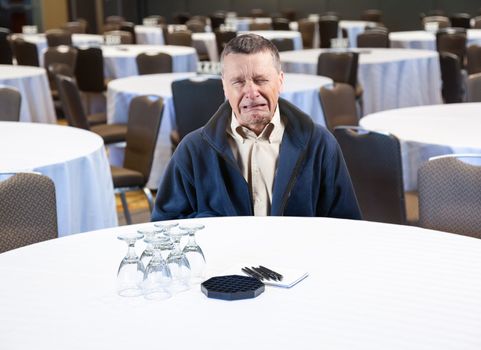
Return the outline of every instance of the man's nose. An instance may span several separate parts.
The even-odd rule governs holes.
[[[259,95],[258,86],[252,81],[247,81],[244,87],[244,93],[246,97],[250,98],[254,98],[258,96]]]

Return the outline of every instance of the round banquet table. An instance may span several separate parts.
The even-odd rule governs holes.
[[[207,262],[207,276],[233,274],[243,275],[239,267],[264,265],[282,273],[286,267],[308,272],[309,276],[290,289],[266,286],[264,293],[253,299],[230,301],[207,298],[196,284],[189,290],[165,300],[149,301],[142,298],[121,298],[115,291],[116,274],[119,263],[126,253],[126,245],[116,238],[118,234],[132,232],[140,228],[152,227],[152,223],[120,227],[47,241],[0,254],[0,328],[0,343],[4,349],[93,349],[145,349],[161,341],[163,348],[196,349],[221,349],[244,350],[248,348],[283,349],[325,349],[455,350],[480,350],[481,298],[481,239],[407,226],[325,218],[267,217],[232,217],[183,220],[181,224],[203,223],[206,228],[197,234],[197,242],[203,249]],[[137,255],[145,248],[143,242],[137,242]]]
[[[391,44],[391,47],[396,48],[425,49],[423,50],[436,50],[436,38],[435,34],[427,31],[405,31],[401,32],[391,32],[389,36]],[[467,29],[467,46],[475,44],[480,45],[481,43],[481,29]]]
[[[49,124],[5,122],[0,122],[0,155],[0,173],[4,173],[24,171],[35,171],[47,176],[52,179],[55,185],[56,193],[59,237],[81,232],[110,227],[117,225],[117,218],[111,173],[102,138],[91,132],[81,129]]]
[[[481,138],[479,134],[481,127],[481,103],[461,103],[459,104],[449,104],[408,108],[381,112],[366,116],[360,120],[360,125],[366,129],[391,133],[400,139],[403,165],[404,186],[407,191],[417,190],[417,172],[420,166],[431,157],[439,155],[455,153],[481,153]]]
[[[98,46],[103,44],[103,36],[95,34],[87,34],[77,33],[72,35],[72,41],[73,45],[78,46],[82,46],[86,45],[91,46]],[[16,34],[14,35],[20,37],[27,41],[33,43],[37,46],[37,49],[41,66],[43,66],[43,52],[47,47],[47,42],[46,37],[44,33],[40,33],[38,34]]]
[[[401,49],[358,49],[359,57],[358,80],[364,90],[363,96],[364,114],[368,114],[384,110],[405,107],[442,103],[441,90],[441,77],[439,61],[437,52],[432,51]],[[318,57],[321,52],[331,51],[324,49],[310,49],[299,51],[281,52],[280,57],[282,65],[284,71],[290,73],[316,74]]]
[[[145,75],[114,80],[108,84],[107,97],[107,117],[109,123],[126,123],[128,119],[128,109],[131,99],[139,95],[154,95],[161,96],[164,101],[164,109],[151,172],[147,186],[150,188],[157,189],[164,171],[171,156],[170,132],[175,128],[175,112],[172,98],[171,83],[176,80],[194,77],[196,73],[174,73],[168,74]],[[321,86],[332,85],[332,80],[326,77],[307,75],[285,74],[284,88],[281,96],[294,104],[310,116],[318,124],[325,125],[324,117],[319,100],[319,91]],[[111,147],[111,164],[122,164],[122,155],[119,148]]]
[[[294,50],[303,50],[302,38],[300,32],[296,31],[269,30],[259,30],[257,31],[244,31],[238,32],[238,36],[239,35],[250,33],[259,35],[269,40],[276,39],[293,39]]]
[[[339,23],[340,28],[346,30],[348,35],[349,47],[353,48],[357,47],[357,36],[365,31],[366,27],[371,26],[375,26],[376,24],[375,22],[356,20],[341,20]]]
[[[197,64],[198,60],[196,51],[193,47],[160,45],[118,45],[114,46],[102,46],[104,59],[105,77],[114,79],[138,75],[136,60],[137,55],[144,52],[162,52],[171,55],[173,60],[173,72],[195,72],[197,68]]]
[[[150,45],[164,45],[165,43],[163,35],[162,28],[159,26],[135,25],[134,30],[135,31],[137,44]]]
[[[50,91],[47,77],[45,69],[36,67],[9,65],[0,65],[0,86],[4,86],[16,88],[21,93],[22,97],[20,116],[20,121],[26,122],[56,123],[56,116]]]

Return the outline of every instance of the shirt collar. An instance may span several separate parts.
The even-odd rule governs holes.
[[[277,105],[272,119],[269,124],[267,124],[259,136],[247,128],[240,125],[233,111],[232,110],[230,128],[228,128],[228,132],[232,137],[236,138],[244,143],[248,139],[262,139],[266,140],[270,143],[276,142],[280,142],[282,138],[285,127],[283,122],[280,117],[279,106]]]

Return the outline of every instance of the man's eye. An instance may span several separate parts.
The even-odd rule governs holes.
[[[231,83],[235,86],[238,86],[243,84],[244,82],[239,80],[237,81],[233,81],[233,83]]]
[[[268,82],[268,80],[266,79],[256,79],[255,82],[257,84],[262,84]]]

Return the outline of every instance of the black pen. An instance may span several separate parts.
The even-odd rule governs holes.
[[[260,274],[266,278],[268,280],[272,280],[276,281],[278,277],[273,274],[268,272],[263,269],[251,266],[253,267],[250,268],[256,272],[256,273]]]
[[[262,269],[267,272],[271,273],[275,275],[279,281],[282,281],[283,277],[282,275],[261,265],[259,265],[259,268]]]
[[[263,276],[259,274],[254,271],[253,271],[247,267],[243,267],[241,270],[250,276],[262,281],[264,279]]]

